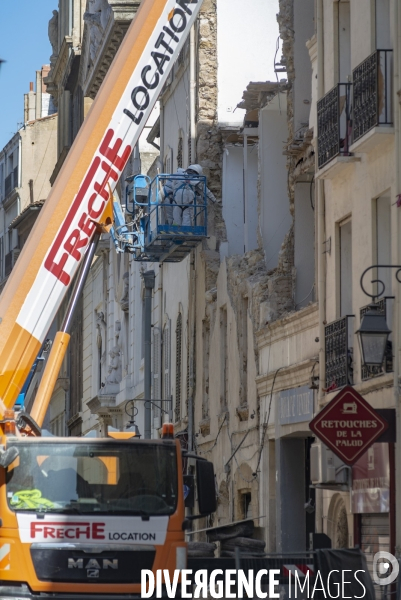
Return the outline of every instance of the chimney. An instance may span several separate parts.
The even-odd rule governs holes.
[[[36,116],[36,95],[34,91],[34,83],[30,81],[30,90],[28,94],[26,95],[27,97],[27,117],[28,117],[26,122],[35,120]]]

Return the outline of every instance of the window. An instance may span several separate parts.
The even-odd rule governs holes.
[[[210,320],[206,318],[203,322],[203,333],[202,337],[203,343],[203,391],[202,414],[202,419],[205,419],[209,417],[209,369],[210,347]]]
[[[2,235],[0,238],[0,280],[2,280],[4,276],[4,238]]]
[[[384,195],[376,199],[376,213],[375,217],[376,233],[374,241],[375,245],[375,264],[391,264],[391,200],[389,196]],[[378,269],[377,278],[383,282],[385,286],[385,295],[390,297],[392,288],[392,280],[393,274],[390,269]],[[381,290],[377,290],[379,293]]]
[[[241,383],[240,392],[240,405],[247,405],[247,370],[248,348],[248,297],[242,298],[241,315],[241,321],[240,325],[241,329],[240,346],[240,356],[242,357],[242,361],[240,365],[240,379]]]
[[[192,164],[192,151],[191,136],[192,135],[188,134],[188,162],[187,160],[188,166]]]
[[[65,413],[62,413],[59,415],[54,419],[50,422],[51,433],[56,436],[62,437],[65,436]]]
[[[168,321],[164,328],[163,337],[163,383],[164,387],[163,392],[163,399],[167,400],[171,398],[171,381],[170,377],[171,369],[171,350],[170,327],[170,321]],[[168,402],[166,407],[164,408],[165,410],[170,408],[170,404]]]
[[[339,226],[340,262],[340,315],[341,317],[352,314],[352,242],[352,231],[351,220],[350,220]]]
[[[164,163],[165,169],[165,173],[169,174],[172,173],[173,163],[173,153],[172,149],[168,147],[165,156]]]
[[[144,293],[143,291],[142,300],[142,309],[141,330],[141,359],[144,359],[145,341],[145,326],[144,322],[145,318],[145,302]]]
[[[181,135],[180,135],[178,143],[177,158],[177,168],[182,168],[183,166],[183,139]]]
[[[350,15],[350,2],[346,0],[340,0],[338,3],[338,80],[340,83],[344,83],[350,80],[351,74],[351,54]]]
[[[375,13],[376,45],[376,49],[391,49],[390,13],[390,0],[375,0]]]
[[[130,443],[112,444],[99,442],[67,443],[27,443],[17,441],[11,444],[19,449],[19,456],[7,473],[7,496],[10,508],[16,511],[32,511],[32,504],[28,501],[30,491],[35,491],[36,509],[65,514],[90,514],[103,515],[119,513],[126,515],[138,515],[144,512],[156,515],[169,515],[175,511],[177,502],[177,463],[175,446],[149,445],[137,445]],[[74,536],[70,529],[71,542]]]
[[[227,348],[227,311],[226,307],[220,308],[220,398],[221,408],[225,409],[227,405],[227,391],[228,386],[227,383],[228,371]]]
[[[175,397],[175,421],[178,422],[181,417],[181,405],[182,383],[182,313],[179,313],[177,318],[176,333],[176,374]]]
[[[159,329],[153,328],[153,398],[157,400],[161,399],[160,382],[160,334]]]

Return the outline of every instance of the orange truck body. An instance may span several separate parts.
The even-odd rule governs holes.
[[[53,551],[56,555],[65,548],[69,556],[76,556],[68,544],[74,534],[74,529],[80,526],[83,536],[82,543],[85,547],[93,542],[92,535],[104,538],[104,524],[110,519],[102,513],[98,517],[68,515],[61,518],[53,513],[49,514],[33,511],[16,513],[8,505],[5,469],[0,469],[0,494],[1,516],[0,539],[0,598],[33,598],[39,593],[69,594],[74,598],[88,598],[87,594],[91,594],[100,599],[115,594],[140,597],[141,586],[139,582],[132,584],[114,582],[110,583],[103,581],[100,573],[98,581],[89,578],[86,567],[87,561],[83,564],[82,574],[83,580],[75,583],[64,581],[45,581],[40,579],[32,559],[32,551],[37,541],[42,539],[44,533],[50,536],[52,544],[59,547]],[[154,544],[155,554],[152,570],[165,569],[169,570],[172,581],[174,571],[177,567],[177,548],[182,548],[186,554],[186,543],[184,537],[183,524],[185,517],[181,449],[178,440],[169,442],[176,447],[178,500],[175,512],[168,517],[168,523],[164,544]],[[42,444],[49,441],[80,446],[88,442],[86,438],[29,438],[29,444]],[[88,561],[94,559],[101,563],[104,547],[103,542],[86,555]],[[118,520],[119,531],[129,531],[130,516],[113,517]],[[163,440],[144,441],[132,439],[119,442],[123,444],[166,444]],[[63,556],[58,561],[59,568],[67,569],[67,558]],[[141,551],[140,542],[129,541],[134,552],[138,542],[138,550]],[[114,444],[113,440],[96,439],[97,443]],[[29,527],[21,527],[22,517],[29,522]],[[8,595],[7,587],[9,583],[13,592]],[[118,553],[120,546],[116,544],[113,549]],[[117,579],[122,570],[115,572]],[[6,445],[7,441],[3,436],[2,441]],[[136,568],[134,560],[131,568]],[[88,533],[84,530],[90,526]],[[44,543],[41,548],[47,548]]]

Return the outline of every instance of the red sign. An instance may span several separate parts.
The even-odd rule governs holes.
[[[346,386],[336,395],[310,423],[309,427],[316,436],[346,464],[353,465],[382,434],[388,428],[388,424],[352,386]]]

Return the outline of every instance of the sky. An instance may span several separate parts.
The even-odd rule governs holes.
[[[50,63],[51,47],[48,37],[48,23],[52,15],[52,11],[58,8],[58,0],[0,0],[0,59],[7,61],[0,65],[0,151],[22,124],[23,118],[24,94],[29,91],[29,82],[35,82],[36,71],[41,69],[41,65]]]

